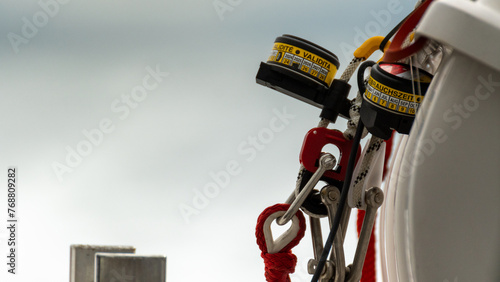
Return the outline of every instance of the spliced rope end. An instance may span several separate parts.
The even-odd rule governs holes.
[[[269,207],[262,212],[257,221],[256,232],[257,243],[261,251],[262,251],[261,256],[264,260],[265,266],[265,276],[267,281],[272,282],[291,282],[289,274],[294,273],[297,260],[296,256],[290,250],[297,245],[304,236],[306,227],[305,219],[302,212],[298,211],[295,215],[299,220],[299,230],[295,238],[294,238],[283,248],[279,252],[271,254],[267,252],[266,239],[264,233],[264,223],[269,216],[280,211],[286,211],[291,206],[288,204],[276,204],[276,205]]]

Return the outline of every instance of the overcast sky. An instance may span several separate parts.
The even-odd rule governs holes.
[[[187,0],[181,1],[52,0],[24,1],[3,0],[0,4],[0,129],[0,174],[4,184],[0,197],[1,212],[7,209],[7,166],[18,167],[18,275],[8,275],[5,262],[0,268],[0,281],[67,281],[69,276],[69,248],[70,244],[133,245],[140,254],[163,254],[167,256],[167,281],[264,281],[264,266],[254,235],[256,219],[266,207],[284,201],[293,190],[299,165],[298,156],[305,133],[317,125],[320,110],[254,83],[260,61],[266,60],[276,37],[286,33],[296,35],[323,46],[338,55],[342,70],[348,64],[353,47],[368,36],[384,35],[412,9],[415,1],[400,0],[314,1]],[[312,245],[308,230],[306,236],[294,252],[300,258],[293,281],[308,281],[305,267],[312,256]],[[0,253],[7,253],[7,230],[0,230]],[[211,195],[201,194],[212,182],[219,188]],[[339,124],[331,127],[345,129],[345,121],[339,120]],[[7,226],[5,211],[0,217]]]

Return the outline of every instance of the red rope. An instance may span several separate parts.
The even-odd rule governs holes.
[[[362,272],[361,282],[376,282],[376,265],[375,234],[375,222],[373,227],[365,259],[363,267]],[[365,210],[358,210],[357,227],[358,236],[359,236],[363,222],[365,214]]]
[[[392,152],[393,143],[395,136],[395,131],[393,131],[391,137],[387,140],[385,141],[386,145],[385,155],[384,158],[384,162],[383,179],[385,179],[388,174],[389,170],[389,165],[390,167],[389,160],[390,159]]]
[[[299,220],[299,226],[300,228],[296,237],[280,251],[274,254],[268,254],[263,230],[264,226],[264,223],[269,216],[275,212],[288,210],[290,204],[277,204],[267,208],[260,214],[257,221],[256,232],[257,243],[261,251],[262,251],[261,256],[264,260],[265,266],[265,276],[267,281],[272,282],[291,282],[289,274],[294,272],[297,261],[296,256],[291,251],[292,248],[297,245],[304,235],[306,227],[305,219],[302,212],[298,211],[296,214]]]

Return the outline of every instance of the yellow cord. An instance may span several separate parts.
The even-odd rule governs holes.
[[[376,50],[378,50],[380,45],[384,39],[384,37],[382,36],[376,36],[368,39],[360,46],[356,49],[354,53],[354,57],[358,58],[362,58],[364,60],[368,59]],[[387,49],[390,44],[389,40],[384,48],[384,52]]]

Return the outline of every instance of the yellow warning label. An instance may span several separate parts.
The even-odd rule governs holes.
[[[422,99],[423,101],[424,96],[420,95],[417,95],[400,91],[389,87],[378,82],[371,77],[369,78],[368,84],[378,91],[382,93],[393,97],[402,100],[413,102],[421,103]]]
[[[311,75],[330,85],[334,78],[337,71],[336,65],[329,61],[315,54],[308,51],[289,44],[281,43],[278,42],[274,44],[272,52],[268,59],[268,62],[275,62],[296,68],[300,71]]]
[[[378,106],[392,110],[401,113],[409,115],[415,115],[417,110],[422,102],[424,95],[417,95],[400,91],[387,86],[382,84],[370,77],[366,88],[365,95],[366,99],[371,102]]]

